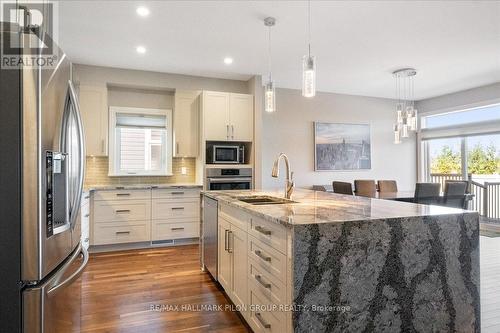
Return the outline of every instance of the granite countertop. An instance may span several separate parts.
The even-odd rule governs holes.
[[[88,192],[92,191],[109,190],[118,190],[123,189],[127,190],[140,189],[147,189],[156,188],[160,189],[177,188],[202,188],[203,186],[199,184],[191,183],[173,183],[171,184],[126,184],[120,185],[122,184],[106,185],[90,185],[84,186],[84,191]]]
[[[385,219],[396,219],[416,217],[446,215],[473,214],[477,213],[459,209],[436,206],[423,205],[403,202],[352,196],[296,188],[291,198],[295,203],[263,205],[254,205],[238,200],[240,196],[265,195],[283,198],[283,190],[273,190],[269,191],[261,190],[225,191],[202,191],[204,195],[270,221],[290,227],[296,225],[344,222],[353,221],[371,221]]]

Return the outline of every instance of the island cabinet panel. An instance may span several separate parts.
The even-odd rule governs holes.
[[[287,304],[286,295],[286,284],[275,277],[264,269],[256,262],[251,258],[249,258],[248,263],[248,273],[249,289],[257,290],[261,292],[267,300],[273,304],[279,305],[280,304]]]
[[[220,217],[218,220],[218,280],[221,285],[229,296],[231,297],[232,275],[232,256],[229,250],[229,232],[231,231],[231,227],[230,223]]]
[[[241,230],[233,225],[231,225],[231,229],[229,242],[229,246],[231,254],[233,278],[231,291],[233,296],[233,302],[237,305],[243,305],[247,304],[247,285],[248,287],[247,271],[248,267],[247,262],[247,234],[245,231]]]
[[[251,287],[249,290],[249,295],[250,311],[248,317],[248,322],[254,332],[271,332],[282,333],[287,332],[286,326],[287,327],[284,313],[270,303],[266,297],[261,293],[259,289]]]
[[[290,263],[285,253],[287,248],[288,231],[284,226],[260,219],[241,210],[226,204],[219,203],[219,225],[218,229],[219,241],[219,265],[218,280],[235,305],[243,305],[241,313],[252,328],[254,332],[288,332],[291,328],[291,315],[283,310],[284,305],[291,304],[291,283],[288,276],[291,268],[286,265]]]
[[[248,257],[253,260],[256,266],[272,275],[273,277],[281,282],[286,282],[287,262],[286,256],[282,253],[260,241],[252,236],[249,236],[248,247]]]
[[[252,216],[249,227],[249,232],[253,237],[266,244],[276,249],[282,253],[286,253],[286,238],[287,232],[286,228],[279,224],[268,221],[261,218]]]

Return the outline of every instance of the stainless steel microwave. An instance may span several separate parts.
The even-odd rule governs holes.
[[[207,147],[207,164],[245,164],[245,149],[244,145],[212,145]]]

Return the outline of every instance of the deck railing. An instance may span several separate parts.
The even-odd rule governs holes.
[[[472,176],[470,173],[468,177],[470,193],[474,195],[470,203],[469,209],[476,211],[483,216],[494,219],[500,219],[500,182],[485,182],[482,184],[472,180]],[[440,183],[443,190],[444,188],[446,180],[463,180],[462,174],[436,174],[430,174],[431,182]]]

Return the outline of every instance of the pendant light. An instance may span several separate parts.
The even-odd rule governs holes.
[[[303,56],[302,65],[303,74],[302,83],[302,95],[305,97],[314,97],[316,93],[316,60],[315,56],[311,56],[311,19],[310,0],[308,0],[308,54]]]
[[[264,19],[264,24],[268,29],[268,52],[269,66],[268,71],[269,71],[267,84],[266,82],[265,87],[264,100],[265,108],[265,112],[276,112],[276,100],[275,85],[272,79],[271,64],[271,27],[275,26],[276,20],[272,17],[268,17]]]
[[[397,97],[396,112],[396,122],[393,127],[394,135],[394,143],[397,144],[401,143],[401,138],[408,138],[411,132],[416,132],[418,128],[417,119],[417,110],[415,109],[414,88],[414,78],[418,72],[412,68],[404,68],[393,72],[393,75],[396,81],[396,93]]]

